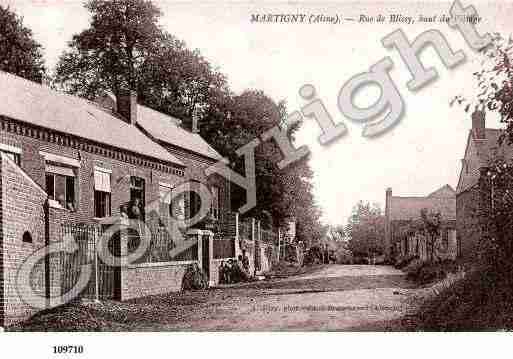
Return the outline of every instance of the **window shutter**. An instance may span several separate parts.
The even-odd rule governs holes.
[[[95,190],[109,193],[111,192],[110,173],[97,169],[95,169],[94,174],[94,180]]]
[[[75,175],[72,169],[68,167],[59,166],[50,164],[46,164],[45,169],[46,172],[65,176],[74,177]]]
[[[162,203],[171,204],[171,190],[169,187],[161,185],[159,185],[159,187],[160,199]]]

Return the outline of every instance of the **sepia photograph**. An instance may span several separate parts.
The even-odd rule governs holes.
[[[215,336],[198,346],[212,332],[220,334],[219,340],[239,341],[232,333],[252,333],[243,348],[254,347],[260,332],[272,341],[286,331],[285,340],[303,345],[306,333],[344,332],[335,340],[349,340],[353,334],[416,333],[415,338],[427,338],[425,332],[500,332],[507,339],[513,323],[513,3],[498,0],[410,1],[354,1],[0,0],[0,357],[13,357],[9,347],[35,333],[61,333],[33,344],[44,347],[40,357],[84,357],[95,345],[83,342],[100,331],[98,341],[125,338],[127,358],[140,337],[148,335],[160,345],[184,341],[179,355],[190,355],[186,348],[217,349]]]

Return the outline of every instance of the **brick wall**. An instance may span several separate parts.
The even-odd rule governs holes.
[[[2,279],[1,286],[2,312],[3,325],[9,325],[17,321],[26,319],[38,311],[22,301],[18,292],[24,288],[17,288],[16,281],[17,272],[21,265],[31,254],[45,246],[45,209],[46,193],[16,165],[5,157],[1,155],[1,221],[2,231],[0,252],[2,261],[1,266]],[[31,286],[35,291],[44,296],[46,292],[45,281],[45,262],[39,262],[31,277]],[[30,234],[31,242],[23,242],[24,233],[28,237],[26,233]]]
[[[457,195],[456,200],[456,214],[457,218],[456,223],[456,231],[458,247],[458,257],[465,261],[471,261],[475,260],[478,248],[478,245],[481,234],[479,223],[478,215],[480,199],[478,188],[472,188]]]
[[[124,300],[141,297],[179,291],[181,290],[183,277],[189,262],[173,263],[164,264],[160,263],[150,264],[144,264],[122,268],[121,275],[121,299]]]

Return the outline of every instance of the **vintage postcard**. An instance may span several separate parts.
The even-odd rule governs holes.
[[[296,1],[50,0],[1,0],[0,11],[0,357],[10,357],[9,340],[30,332],[111,332],[122,333],[161,332],[204,332],[309,332],[452,332],[511,331],[513,322],[513,4],[502,1],[461,0],[447,1]],[[89,351],[80,336],[71,341],[47,340],[43,357],[81,357]]]

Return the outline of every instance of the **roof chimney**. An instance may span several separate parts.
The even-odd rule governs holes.
[[[199,132],[199,128],[200,112],[197,105],[195,105],[192,115],[192,127],[191,129],[192,133],[198,134]]]
[[[126,122],[132,125],[135,125],[137,121],[137,92],[133,90],[128,91],[124,90],[126,91],[121,91],[116,95],[117,113],[120,114],[126,121]]]
[[[486,137],[485,130],[486,124],[485,117],[485,113],[484,109],[479,110],[476,106],[476,108],[472,114],[472,129],[474,138],[479,139],[485,139]]]

